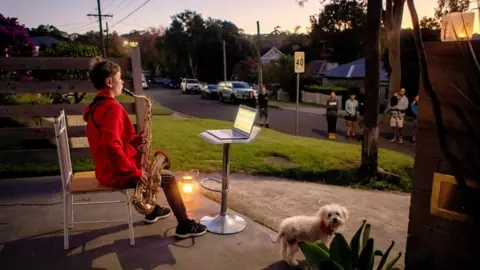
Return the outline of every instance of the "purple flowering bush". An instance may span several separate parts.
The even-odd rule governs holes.
[[[35,52],[35,47],[31,41],[28,34],[28,29],[24,25],[20,25],[17,18],[13,18],[5,17],[0,13],[0,57],[13,56],[33,56]]]

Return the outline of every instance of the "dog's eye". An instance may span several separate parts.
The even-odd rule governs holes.
[[[328,217],[331,217],[332,214],[330,213],[329,212]]]
[[[337,211],[336,214],[337,216],[341,216],[340,215]]]

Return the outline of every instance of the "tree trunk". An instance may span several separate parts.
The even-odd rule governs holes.
[[[361,166],[359,172],[359,176],[361,180],[371,179],[376,175],[378,158],[378,143],[379,129],[378,124],[380,77],[379,73],[380,67],[380,32],[382,5],[382,0],[369,0],[367,6],[367,20],[366,25],[368,30],[365,35],[365,93],[364,116],[364,122]]]
[[[448,146],[447,139],[445,135],[446,133],[439,99],[432,86],[428,73],[428,68],[425,51],[422,39],[418,16],[413,0],[407,0],[408,6],[411,14],[414,31],[414,40],[418,55],[421,79],[425,91],[431,102],[436,132],[440,148],[454,173],[454,175],[459,186],[463,188],[466,186],[465,180],[465,176],[462,169],[462,165],[460,162],[450,150]]]
[[[401,67],[400,44],[400,29],[397,31],[392,33],[388,33],[388,39],[387,43],[389,55],[389,62],[391,70],[389,81],[389,93],[392,94],[399,91],[401,86]]]

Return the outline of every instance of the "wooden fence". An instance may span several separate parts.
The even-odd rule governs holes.
[[[86,57],[6,57],[0,59],[0,70],[7,71],[24,70],[75,70],[84,71],[88,70],[92,58]],[[0,81],[0,94],[53,93],[91,93],[97,91],[88,81]],[[67,116],[82,115],[84,108],[89,104],[69,104],[32,104],[10,105],[0,105],[0,117],[15,119],[29,117],[51,118],[59,115],[61,109],[64,109]],[[58,162],[58,156],[56,148],[41,149],[0,150],[0,162],[4,163],[37,162]],[[142,71],[139,47],[131,49],[131,57],[107,59],[118,63],[122,70],[122,75],[131,70],[132,79],[125,81],[125,86],[137,94],[143,94],[142,81],[141,77]],[[39,127],[0,127],[0,140],[5,142],[12,138],[19,139],[47,139],[51,140],[55,137],[53,125],[48,127],[43,126]],[[128,113],[136,115],[137,129],[142,129],[145,109],[143,101],[138,99],[134,102],[122,104]],[[70,138],[85,137],[85,125],[68,125],[68,134]],[[79,148],[71,148],[72,159],[91,157],[88,147]]]

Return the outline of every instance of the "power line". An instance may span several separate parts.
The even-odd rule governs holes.
[[[117,6],[110,12],[113,13],[122,5],[125,0],[121,0]],[[132,3],[131,1],[130,3]]]
[[[146,0],[144,3],[130,13],[126,16],[120,20],[118,21],[112,26],[109,28],[114,28],[115,26],[123,21],[133,14],[149,2],[150,2],[150,0]]]

